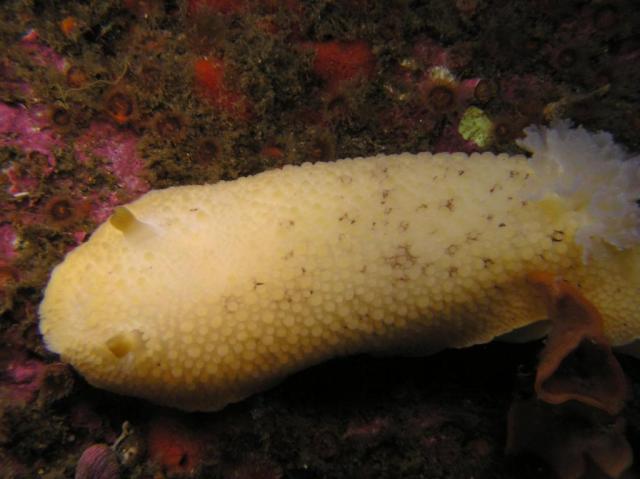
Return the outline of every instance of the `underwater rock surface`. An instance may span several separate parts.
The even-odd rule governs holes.
[[[514,0],[384,2],[372,0],[328,1],[209,0],[56,2],[12,1],[0,5],[0,345],[0,469],[3,478],[72,477],[83,451],[94,444],[108,444],[118,456],[122,477],[307,478],[311,477],[551,478],[550,465],[532,455],[505,456],[507,416],[513,395],[531,395],[540,343],[517,345],[494,344],[413,359],[356,357],[336,360],[295,375],[276,388],[214,414],[183,414],[93,389],[45,348],[37,332],[37,306],[51,270],[119,206],[151,189],[232,179],[291,164],[406,151],[523,153],[515,144],[525,126],[567,117],[591,130],[608,130],[630,151],[640,151],[640,107],[636,90],[640,79],[640,13],[632,0],[550,2]],[[622,430],[636,457],[640,446],[640,404],[636,396],[621,413],[627,423],[608,421],[610,434]],[[640,383],[640,368],[635,358],[618,357],[635,391]],[[620,477],[638,475],[638,465]]]

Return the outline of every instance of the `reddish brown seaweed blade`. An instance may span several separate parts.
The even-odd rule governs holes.
[[[612,415],[620,412],[629,396],[628,383],[621,367],[614,355],[604,334],[602,318],[596,307],[584,297],[578,288],[549,273],[533,273],[529,275],[530,281],[545,288],[549,298],[549,316],[552,321],[552,326],[538,366],[535,383],[536,393],[539,399],[552,404],[559,404],[571,400],[575,400],[603,410]]]

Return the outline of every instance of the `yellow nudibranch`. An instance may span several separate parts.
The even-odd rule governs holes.
[[[334,356],[365,352],[419,354],[482,343],[546,318],[547,310],[539,289],[526,281],[529,274],[540,270],[563,278],[578,288],[602,313],[605,334],[614,346],[640,338],[640,166],[639,158],[629,158],[607,133],[591,133],[560,122],[551,128],[530,127],[521,145],[532,153],[532,157],[485,154],[403,154],[290,166],[229,182],[155,190],[120,208],[54,270],[40,309],[40,330],[48,346],[96,386],[186,410],[216,410],[266,388],[291,373]]]

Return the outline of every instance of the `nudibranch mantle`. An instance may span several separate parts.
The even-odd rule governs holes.
[[[229,182],[152,191],[120,209],[54,269],[40,309],[40,330],[48,347],[74,366],[92,385],[187,410],[216,410],[266,388],[291,373],[331,357],[362,352],[416,354],[482,343],[547,317],[542,293],[527,281],[527,275],[538,270],[558,275],[575,285],[602,313],[606,335],[615,346],[640,338],[640,269],[639,160],[628,157],[606,133],[593,134],[561,123],[551,128],[530,128],[522,144],[533,157],[485,154],[401,154],[292,166]]]

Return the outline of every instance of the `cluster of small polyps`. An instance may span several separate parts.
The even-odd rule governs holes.
[[[586,243],[575,240],[578,233],[601,219],[577,210],[575,202],[554,191],[536,198],[546,168],[536,158],[556,158],[543,139],[554,131],[540,130],[532,162],[523,156],[483,154],[394,155],[288,167],[235,181],[154,191],[120,209],[94,233],[90,241],[73,251],[53,273],[40,309],[41,329],[48,346],[73,364],[94,385],[188,410],[215,410],[260,390],[289,373],[333,356],[358,352],[425,352],[480,343],[546,317],[545,303],[526,275],[543,270],[577,285],[601,312],[612,344],[627,343],[639,335],[640,247],[631,244],[619,250],[605,234]],[[565,129],[565,142],[585,141],[582,131]],[[617,192],[618,184],[585,185],[586,190]],[[564,162],[585,162],[584,156],[572,156],[563,148]],[[632,200],[622,213],[637,215]],[[598,156],[604,146],[597,144],[589,154]],[[618,157],[604,159],[623,165]]]

